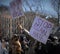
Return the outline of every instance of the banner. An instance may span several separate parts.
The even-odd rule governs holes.
[[[10,4],[10,11],[12,18],[17,18],[23,16],[22,5],[22,4],[21,0],[13,0]]]
[[[30,30],[30,33],[29,34],[35,39],[45,44],[46,44],[48,38],[53,27],[53,24],[50,22],[40,17],[36,17],[34,21]]]

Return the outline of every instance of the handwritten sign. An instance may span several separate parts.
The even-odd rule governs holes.
[[[22,5],[22,4],[21,0],[13,0],[10,4],[10,12],[12,16],[12,18],[17,18],[23,16]]]
[[[48,38],[53,27],[53,24],[50,22],[42,18],[38,17],[36,17],[34,21],[30,30],[30,33],[29,34],[35,39],[45,44],[46,44]]]

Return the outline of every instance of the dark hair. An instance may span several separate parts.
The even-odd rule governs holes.
[[[19,37],[17,34],[14,34],[12,38],[13,39],[16,41],[20,38]]]

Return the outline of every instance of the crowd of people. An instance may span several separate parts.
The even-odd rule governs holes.
[[[13,34],[11,38],[6,38],[0,37],[0,54],[60,54],[60,39],[56,36],[50,35],[48,39],[46,44],[44,44],[40,42],[39,42],[36,40],[32,41],[29,37],[29,34],[28,36],[26,35],[24,30],[21,30],[21,32],[18,36],[18,34]]]
[[[30,40],[30,39],[25,36],[21,36],[23,35],[19,36],[16,34],[15,33],[11,39],[7,40],[3,38],[0,39],[0,54],[58,54],[59,53],[60,54],[60,43],[58,38],[56,37],[50,37],[47,41],[46,45],[40,42],[39,43],[36,39],[34,42]]]

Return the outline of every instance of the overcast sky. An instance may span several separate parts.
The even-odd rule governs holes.
[[[41,12],[45,14],[52,15],[56,17],[57,17],[57,13],[54,9],[52,3],[51,5],[51,0],[27,0],[33,11],[35,11],[37,8],[35,7],[39,7],[38,8],[38,12]],[[9,6],[9,3],[13,0],[0,0],[0,6],[2,4],[8,6]],[[29,7],[24,0],[23,1],[23,7],[24,5],[23,10],[26,11],[30,11]],[[36,4],[37,4],[37,5],[36,6]]]

